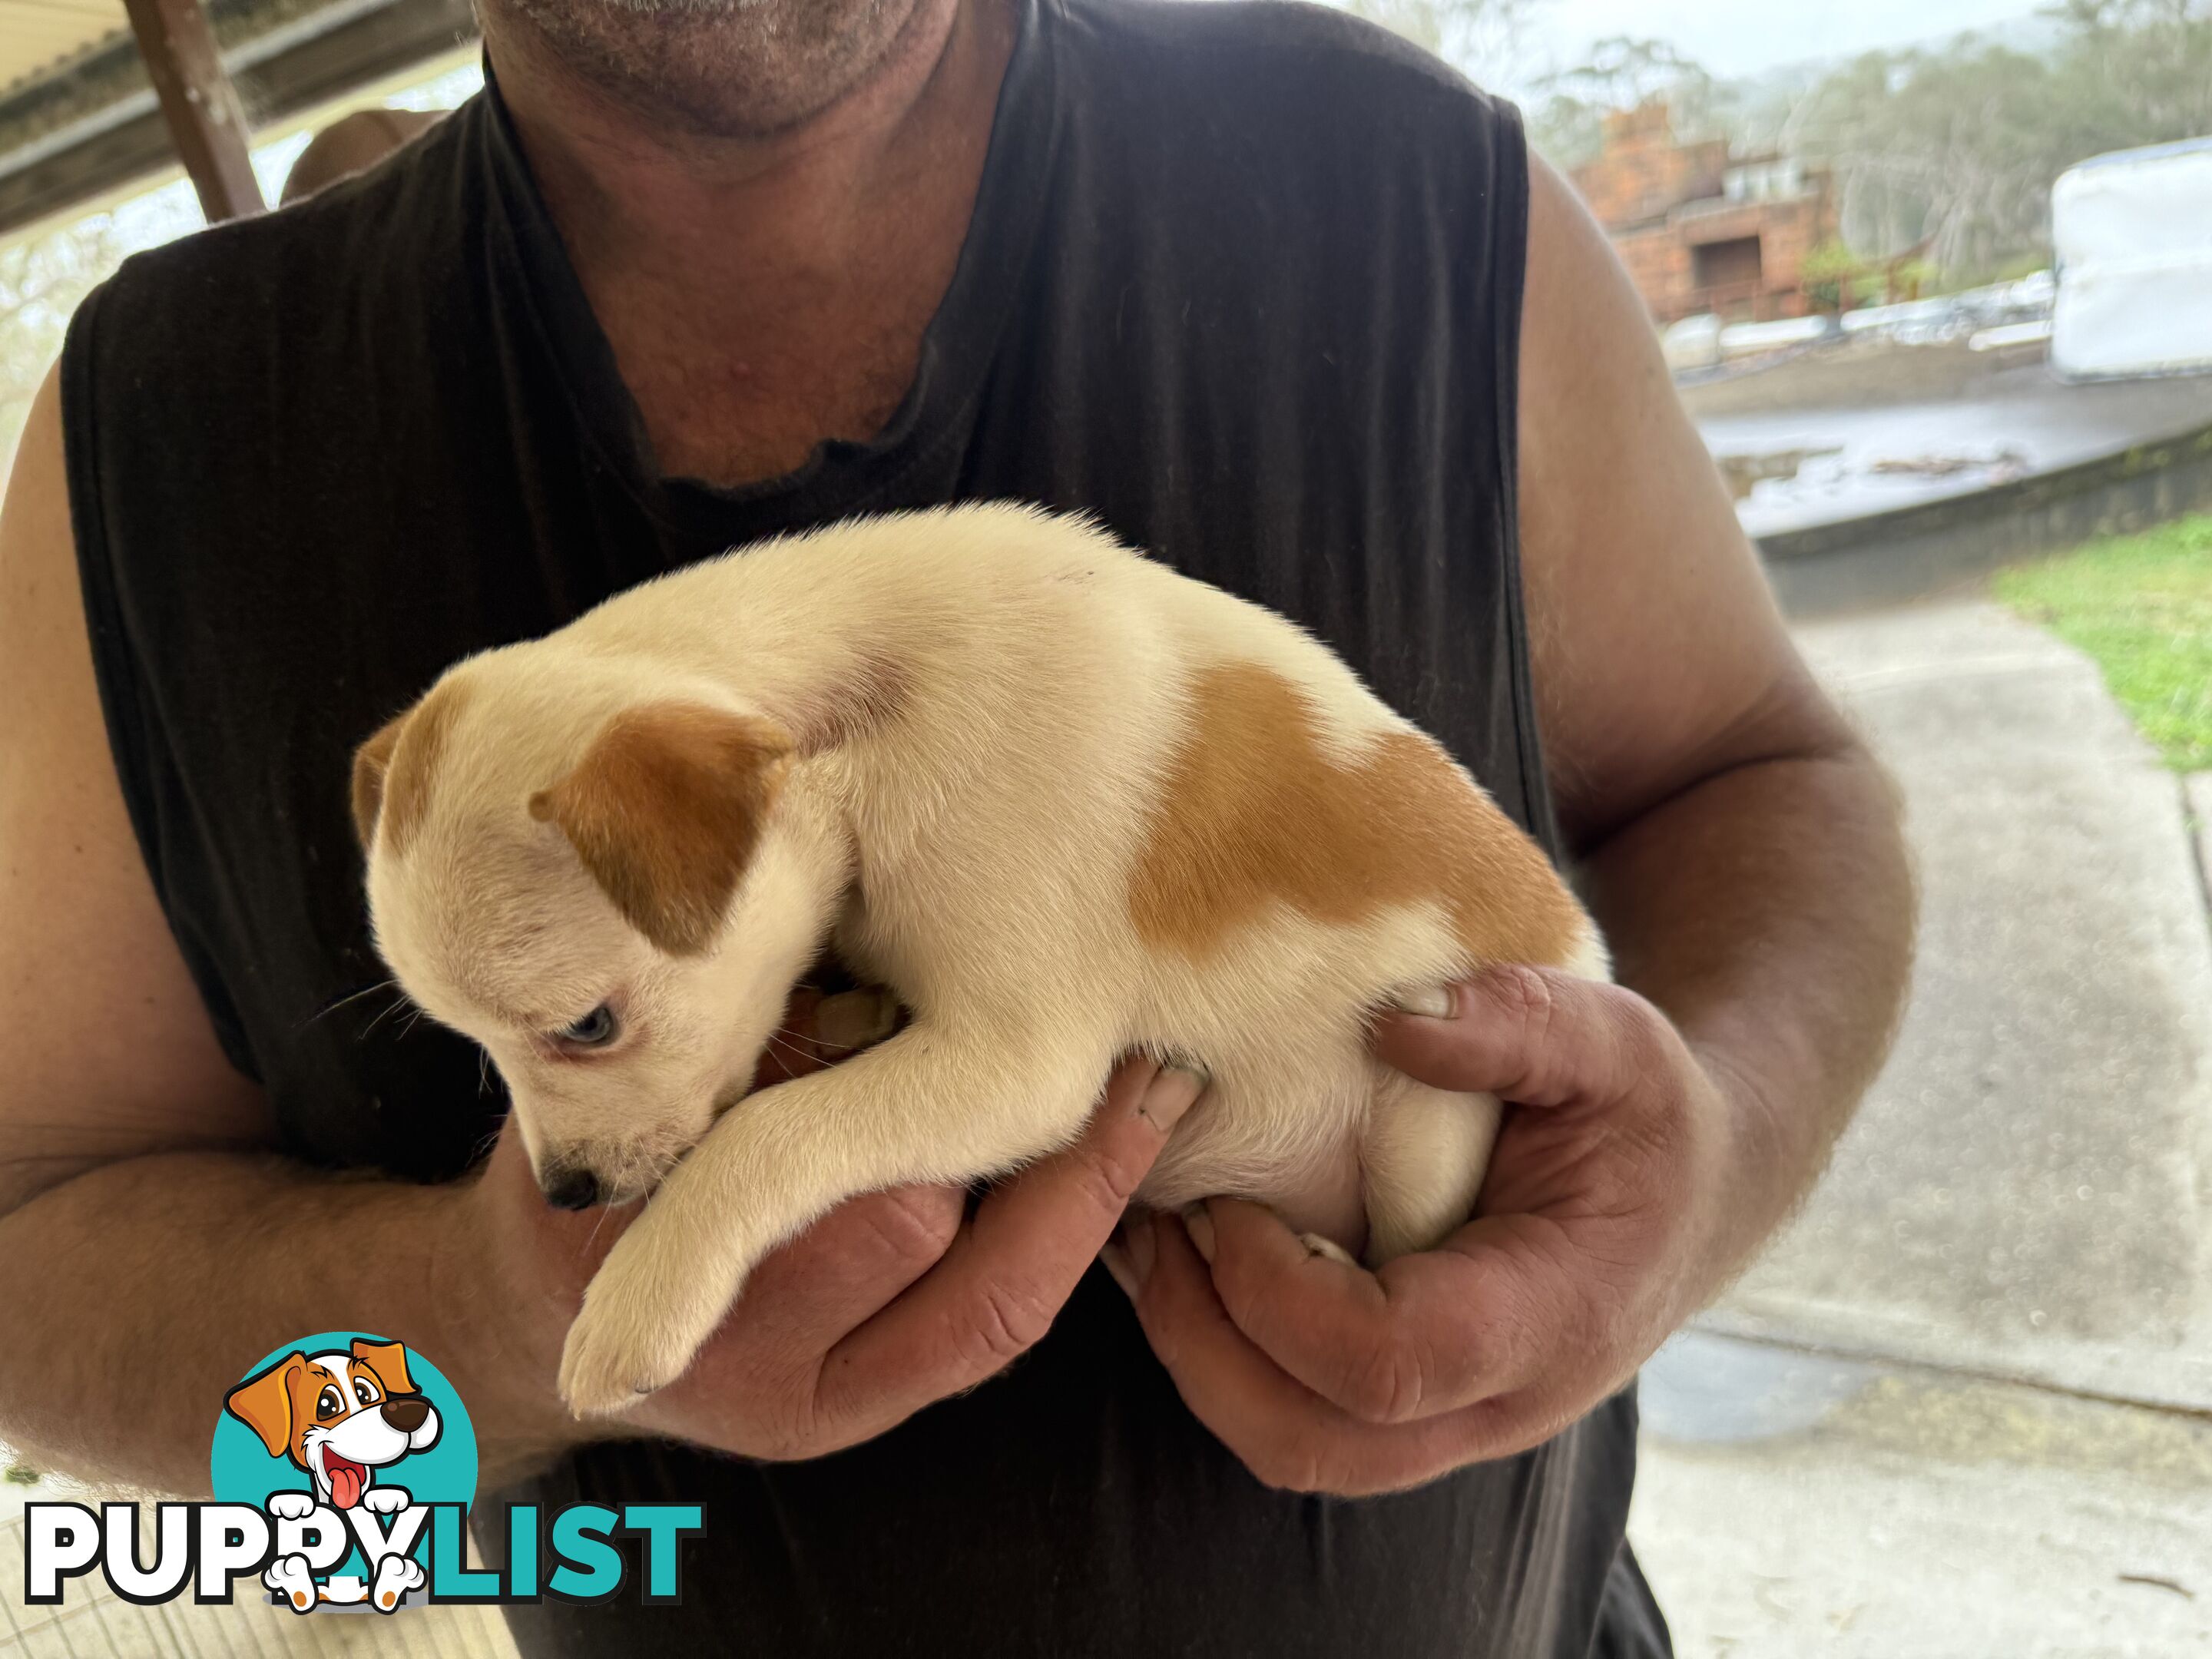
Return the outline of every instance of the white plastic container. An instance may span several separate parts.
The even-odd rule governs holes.
[[[2100,156],[2064,173],[2053,188],[2053,227],[2059,277],[2050,363],[2063,380],[2095,380],[2212,373],[2212,137]]]

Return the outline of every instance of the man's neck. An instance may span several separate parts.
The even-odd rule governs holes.
[[[918,0],[893,40],[850,89],[807,119],[768,133],[701,133],[610,95],[573,71],[527,27],[487,15],[489,51],[539,185],[641,414],[663,471],[730,484],[790,471],[824,439],[872,437],[911,383],[922,333],[950,283],[971,215],[1014,27],[1006,0]]]

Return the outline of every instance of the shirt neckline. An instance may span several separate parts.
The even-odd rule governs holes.
[[[489,183],[485,233],[497,289],[514,301],[561,385],[570,413],[591,452],[653,521],[682,536],[736,539],[779,524],[809,522],[860,511],[893,494],[902,477],[969,422],[1030,261],[1059,143],[1057,45],[1047,15],[1054,0],[1018,0],[1017,36],[1003,76],[972,214],[949,288],[925,331],[913,380],[884,429],[868,441],[825,440],[793,471],[730,489],[658,472],[642,420],[536,181],[488,60],[484,65],[484,118],[477,123],[479,161]]]

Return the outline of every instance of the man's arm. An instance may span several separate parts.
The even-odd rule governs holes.
[[[1916,909],[1893,785],[1860,738],[1814,684],[1784,629],[1773,598],[1705,446],[1682,410],[1639,298],[1580,199],[1540,161],[1533,165],[1530,296],[1524,315],[1522,410],[1523,564],[1539,714],[1560,823],[1615,955],[1616,978],[1651,1000],[1731,1088],[1732,1192],[1717,1246],[1731,1276],[1809,1188],[1887,1052],[1907,980]]]
[[[262,1092],[228,1066],[157,903],[121,799],[94,686],[64,489],[57,379],[51,374],[33,404],[0,517],[0,994],[15,1016],[0,1033],[0,1437],[46,1466],[180,1492],[204,1487],[208,1440],[227,1385],[264,1352],[307,1332],[346,1324],[416,1343],[446,1364],[453,1346],[432,1325],[434,1279],[459,1218],[449,1194],[319,1177],[270,1153],[276,1131]]]
[[[278,1157],[264,1098],[227,1065],[150,887],[118,787],[93,678],[67,506],[57,388],[51,376],[33,407],[0,519],[0,988],[11,1015],[0,1040],[0,1437],[46,1468],[181,1494],[206,1490],[210,1437],[228,1387],[265,1352],[311,1331],[358,1328],[416,1346],[453,1379],[479,1425],[488,1483],[582,1436],[554,1395],[562,1340],[586,1280],[635,1211],[563,1215],[543,1203],[510,1132],[478,1178],[435,1188],[323,1175]],[[1188,1075],[1133,1061],[1120,1070],[1084,1139],[998,1188],[968,1218],[959,1190],[918,1188],[854,1200],[766,1262],[746,1287],[744,1319],[725,1327],[680,1382],[641,1407],[631,1426],[761,1456],[823,1453],[881,1432],[924,1405],[982,1381],[1043,1334],[1200,1085]]]
[[[1132,1219],[1117,1260],[1152,1340],[1193,1410],[1267,1481],[1351,1494],[1404,1486],[1545,1439],[1616,1389],[1680,1322],[1718,1292],[1807,1190],[1887,1049],[1906,979],[1914,905],[1891,787],[1799,661],[1705,450],[1676,398],[1644,307],[1595,226],[1555,173],[1534,163],[1521,404],[1522,559],[1539,708],[1558,805],[1615,958],[1620,986],[1595,986],[1549,971],[1501,969],[1460,988],[1451,1018],[1392,1018],[1376,1034],[1381,1056],[1427,1082],[1512,1102],[1474,1221],[1438,1249],[1365,1273],[1313,1255],[1262,1208],[1217,1200],[1194,1224]]]

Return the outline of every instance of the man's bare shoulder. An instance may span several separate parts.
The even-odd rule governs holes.
[[[1565,181],[1546,163],[1534,160],[1520,392],[1522,547],[1535,690],[1560,817],[1571,839],[1585,847],[1704,775],[1780,753],[1850,747],[1851,734],[1813,684],[1788,636],[1759,564],[1702,441],[1676,394],[1648,313],[1601,232]]]

